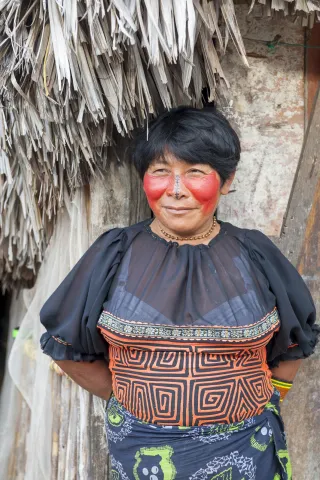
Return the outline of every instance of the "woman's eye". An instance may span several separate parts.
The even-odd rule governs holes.
[[[188,174],[191,175],[199,175],[197,176],[205,175],[205,172],[201,170],[197,169],[191,169],[193,170],[189,170]]]
[[[155,171],[154,169],[152,173],[155,174],[161,174],[159,175],[164,174],[168,174],[169,172],[165,169],[156,169]]]

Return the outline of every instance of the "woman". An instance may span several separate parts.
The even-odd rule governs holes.
[[[291,479],[291,470],[278,403],[290,387],[301,360],[312,353],[316,342],[315,309],[311,296],[299,274],[267,237],[258,231],[242,229],[214,219],[220,196],[229,192],[240,156],[239,139],[223,115],[216,110],[181,107],[162,114],[136,141],[133,160],[141,177],[154,218],[127,228],[112,229],[97,239],[42,308],[41,320],[47,330],[41,340],[43,351],[54,359],[62,369],[82,387],[107,401],[106,426],[112,465],[112,479],[128,479],[171,480],[175,479],[266,480]]]

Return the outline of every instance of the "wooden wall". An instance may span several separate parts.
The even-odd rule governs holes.
[[[304,182],[299,182],[299,174],[292,195],[296,197],[296,207],[288,219],[288,226],[289,230],[286,234],[293,241],[296,237],[296,242],[291,241],[292,257],[310,289],[319,313],[320,311],[320,167],[320,98],[319,93],[320,71],[320,48],[313,49],[306,49],[306,136],[304,149],[302,153],[299,171],[305,178]],[[288,437],[289,449],[292,456],[294,480],[315,480],[320,478],[319,445],[320,441],[320,346],[319,344],[315,354],[304,362],[295,380],[293,388],[283,405],[283,413]],[[308,45],[320,46],[320,24],[315,24],[312,31],[307,32]],[[296,233],[298,229],[296,224],[290,231],[291,216],[299,217],[297,223],[301,225],[303,233],[301,240]],[[289,255],[286,238],[284,238],[281,247]],[[305,218],[301,216],[301,212],[305,212]],[[306,194],[312,189],[309,195]]]

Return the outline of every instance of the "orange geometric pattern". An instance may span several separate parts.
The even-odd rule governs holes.
[[[264,335],[259,334],[255,338],[249,336],[228,342],[207,339],[187,340],[170,338],[161,340],[148,337],[145,330],[141,335],[131,336],[129,332],[120,334],[115,322],[112,329],[106,326],[105,322],[99,321],[98,326],[109,345],[109,367],[112,373],[114,395],[123,406],[140,420],[161,425],[199,426],[214,423],[229,423],[238,422],[260,413],[271,398],[273,391],[271,380],[271,373],[266,362],[266,346],[279,326],[279,319],[265,330]]]

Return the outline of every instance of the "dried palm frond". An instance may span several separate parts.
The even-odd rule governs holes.
[[[283,11],[285,15],[291,15],[300,16],[302,26],[309,26],[310,28],[313,26],[314,18],[314,12],[316,12],[319,19],[320,11],[320,0],[252,0],[250,5],[249,14],[253,10],[254,6],[259,4],[264,6],[264,16],[271,16],[274,12]]]
[[[142,124],[149,115],[181,103],[201,105],[201,92],[204,86],[210,87],[210,98],[215,99],[215,87],[225,79],[212,38],[216,34],[222,51],[222,34],[218,22],[219,2],[183,0],[46,0],[22,1],[0,0],[0,216],[0,274],[3,291],[16,282],[31,279],[36,272],[51,234],[56,211],[63,206],[63,186],[67,184],[69,193],[108,167],[109,148],[113,143],[114,132],[126,136],[137,126]],[[233,16],[226,11],[219,21],[226,22],[232,38],[239,44],[240,34]]]

